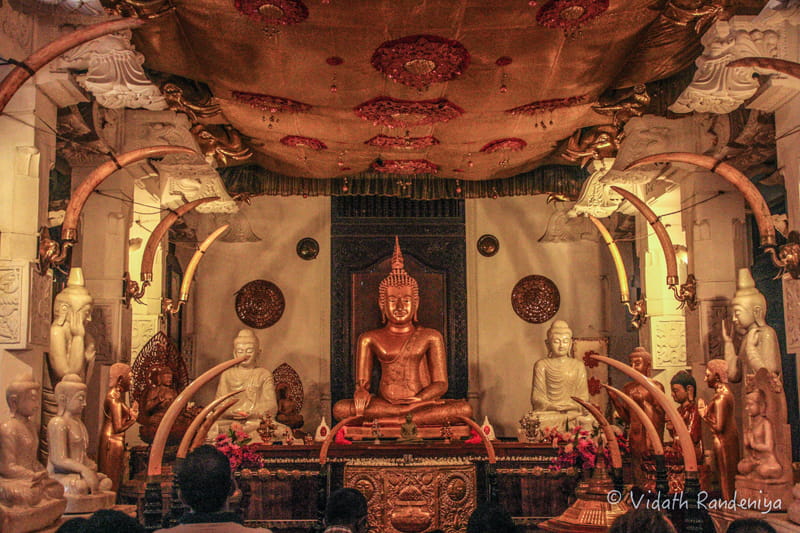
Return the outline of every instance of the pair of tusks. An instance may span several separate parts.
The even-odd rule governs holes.
[[[619,370],[645,388],[664,410],[671,422],[680,442],[684,443],[682,447],[685,469],[687,477],[697,477],[698,465],[695,451],[689,431],[683,419],[674,405],[663,392],[650,382],[648,378],[625,363],[603,356],[593,354],[589,356],[595,360],[602,362]]]
[[[161,475],[163,456],[168,436],[175,422],[188,403],[194,396],[198,390],[226,370],[245,361],[245,356],[225,361],[211,368],[199,376],[184,389],[173,401],[165,413],[156,431],[151,447],[147,473],[149,481],[156,481],[156,477]]]
[[[333,427],[324,440],[320,451],[319,460],[320,465],[323,466],[327,463],[329,448],[336,434],[344,427],[361,421],[365,415],[357,415],[345,418],[339,422]],[[469,418],[461,416],[455,416],[454,419],[464,423],[481,435],[482,441],[486,449],[489,464],[496,464],[496,453],[493,445],[486,434],[482,430],[478,424]]]
[[[153,266],[156,251],[162,239],[171,226],[181,217],[196,207],[202,204],[219,200],[216,196],[201,199],[186,203],[168,213],[153,230],[149,238],[143,254],[140,272],[141,288],[137,282],[127,279],[127,293],[140,303],[146,289],[151,284],[153,277]]]
[[[186,457],[187,453],[203,443],[210,429],[217,420],[239,400],[231,397],[244,391],[244,389],[240,389],[224,395],[216,399],[207,406],[203,408],[193,420],[183,437],[179,445],[176,457],[181,460]]]
[[[7,104],[21,86],[34,74],[45,65],[69,50],[91,40],[112,33],[141,26],[145,21],[133,18],[125,18],[92,25],[80,28],[70,33],[60,37],[36,51],[21,62],[14,62],[17,66],[0,83],[0,113],[2,113]]]
[[[621,473],[623,466],[621,453],[616,435],[611,425],[605,417],[596,406],[578,397],[571,397],[571,399],[586,409],[597,421],[606,438],[606,444],[608,448],[612,466],[616,471]]]
[[[164,311],[173,314],[177,314],[183,304],[185,304],[188,300],[191,285],[195,272],[197,269],[200,261],[207,250],[215,240],[223,234],[230,226],[230,224],[224,224],[218,228],[213,232],[202,242],[190,261],[185,271],[180,290],[180,297],[178,302],[174,302],[168,298],[164,302]]]

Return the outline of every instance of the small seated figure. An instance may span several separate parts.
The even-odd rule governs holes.
[[[221,375],[216,394],[217,398],[237,390],[245,390],[236,397],[240,400],[233,409],[223,414],[220,424],[220,430],[224,431],[234,420],[242,425],[244,430],[256,443],[262,440],[258,431],[262,416],[267,414],[274,419],[278,411],[273,373],[264,368],[257,366],[258,358],[261,352],[258,339],[252,330],[242,329],[233,341],[233,358],[246,358],[242,363],[226,370]],[[278,440],[289,428],[283,424],[275,422],[275,435]]]
[[[117,495],[109,490],[112,485],[111,480],[104,474],[98,472],[96,464],[87,456],[88,432],[81,418],[86,402],[87,387],[76,374],[68,374],[55,386],[55,394],[58,407],[57,415],[50,420],[47,427],[49,448],[49,454],[47,470],[50,475],[63,485],[68,502],[66,513],[92,512],[101,508],[111,508]]]
[[[137,421],[140,425],[139,432],[143,441],[150,443],[153,439],[160,423],[167,410],[178,394],[173,385],[173,371],[167,364],[154,366],[151,372],[150,387],[145,393],[143,404],[138,414]],[[187,410],[179,416],[170,432],[167,443],[169,445],[174,445],[179,443],[183,435],[190,425],[193,414],[192,410]]]
[[[758,477],[764,479],[774,479],[780,477],[783,469],[776,459],[774,433],[772,425],[766,416],[766,402],[763,391],[759,389],[746,395],[745,405],[744,409],[749,418],[749,426],[744,432],[744,452],[745,456],[738,464],[738,470],[740,474]]]
[[[378,419],[381,424],[400,426],[409,412],[417,425],[443,425],[448,419],[453,420],[460,416],[470,418],[473,410],[465,400],[442,399],[448,388],[447,361],[444,339],[439,331],[415,325],[420,298],[417,281],[405,271],[403,255],[396,237],[391,273],[380,283],[378,304],[387,323],[384,327],[362,333],[357,342],[355,362],[356,376],[354,398],[337,401],[333,409],[334,417],[340,420],[354,416],[364,416],[366,423]],[[377,362],[381,368],[381,377],[376,395],[370,392],[373,366]]]
[[[11,415],[10,419],[0,425],[0,532],[23,532],[37,530],[55,521],[64,512],[66,501],[63,496],[64,488],[58,481],[51,479],[45,469],[36,459],[38,437],[36,424],[30,419],[39,411],[40,401],[40,386],[29,374],[16,377],[6,389],[6,398]]]
[[[555,320],[547,331],[546,345],[548,349],[548,355],[534,363],[531,401],[533,409],[529,414],[530,418],[539,420],[542,427],[554,427],[563,432],[568,425],[572,427],[579,425],[585,428],[593,427],[594,420],[580,405],[571,399],[573,396],[589,402],[588,385],[585,364],[571,357],[572,331],[564,320]]]
[[[278,382],[277,375],[278,372],[285,369],[287,374],[291,371],[299,384],[299,378],[291,367],[284,363],[277,368],[273,373],[276,382],[275,389],[277,397],[277,410],[276,420],[281,423],[293,429],[295,437],[302,437],[304,434],[300,431],[304,424],[304,418],[300,412],[300,404],[293,398],[292,385],[288,382]],[[299,399],[302,403],[302,394]]]
[[[400,436],[397,442],[404,443],[415,443],[422,442],[422,440],[418,435],[417,425],[413,421],[413,417],[411,413],[406,414],[405,422],[400,427]]]

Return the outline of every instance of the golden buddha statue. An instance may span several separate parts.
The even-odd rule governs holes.
[[[98,463],[98,470],[108,476],[112,482],[112,490],[116,492],[121,484],[124,467],[125,445],[125,431],[135,423],[138,416],[138,405],[135,401],[133,406],[129,407],[126,402],[127,393],[131,386],[131,367],[124,363],[115,363],[110,368],[107,394],[103,406],[104,419],[99,440]]]
[[[728,383],[727,363],[721,359],[712,359],[707,364],[705,378],[708,387],[715,390],[714,395],[707,405],[698,405],[699,413],[708,426],[713,436],[713,448],[719,479],[719,483],[723,498],[727,500],[734,497],[734,486],[737,467],[739,460],[739,443],[738,430],[734,414],[735,400]]]
[[[334,405],[333,414],[338,420],[362,414],[368,422],[377,419],[382,423],[401,425],[408,413],[412,414],[414,422],[419,426],[440,425],[458,416],[471,417],[472,409],[465,400],[442,399],[448,388],[446,348],[440,331],[416,325],[419,296],[418,283],[404,270],[404,261],[397,237],[396,239],[391,272],[380,284],[378,302],[386,325],[382,328],[365,332],[359,336],[355,355],[356,377],[354,398],[341,400]],[[373,366],[376,360],[382,369],[377,394],[370,393]]]

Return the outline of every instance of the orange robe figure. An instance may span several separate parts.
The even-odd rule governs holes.
[[[99,439],[98,464],[98,470],[107,475],[112,482],[112,490],[117,492],[121,483],[124,467],[125,443],[125,431],[135,423],[138,413],[136,406],[129,408],[125,401],[125,397],[130,388],[131,370],[127,364],[117,363],[110,368],[109,387],[103,406],[104,418]]]

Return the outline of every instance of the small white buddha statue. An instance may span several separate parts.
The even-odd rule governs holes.
[[[561,430],[578,425],[589,427],[593,425],[593,420],[582,407],[571,399],[574,396],[589,402],[589,396],[586,370],[583,363],[571,357],[572,331],[564,320],[555,320],[547,331],[546,345],[548,349],[548,355],[534,364],[531,400],[533,409],[529,415],[533,418],[538,418],[542,427],[555,427]]]
[[[57,415],[50,420],[47,427],[49,450],[47,470],[50,475],[63,485],[68,502],[66,513],[92,512],[101,508],[108,508],[113,505],[116,493],[110,492],[112,481],[104,474],[98,472],[96,463],[87,456],[88,439],[87,429],[81,419],[86,403],[87,387],[77,374],[67,374],[55,387],[55,395],[58,407]]]
[[[243,427],[245,432],[257,443],[261,440],[258,430],[262,415],[269,414],[274,421],[278,408],[272,372],[257,365],[258,357],[261,352],[258,339],[252,330],[242,329],[233,342],[233,358],[246,358],[242,363],[226,370],[222,373],[216,393],[217,398],[237,390],[245,391],[235,397],[240,401],[225,413],[219,425],[219,429],[224,431],[233,422],[239,422]],[[278,426],[275,432],[277,436],[283,435],[288,426],[274,422]]]

